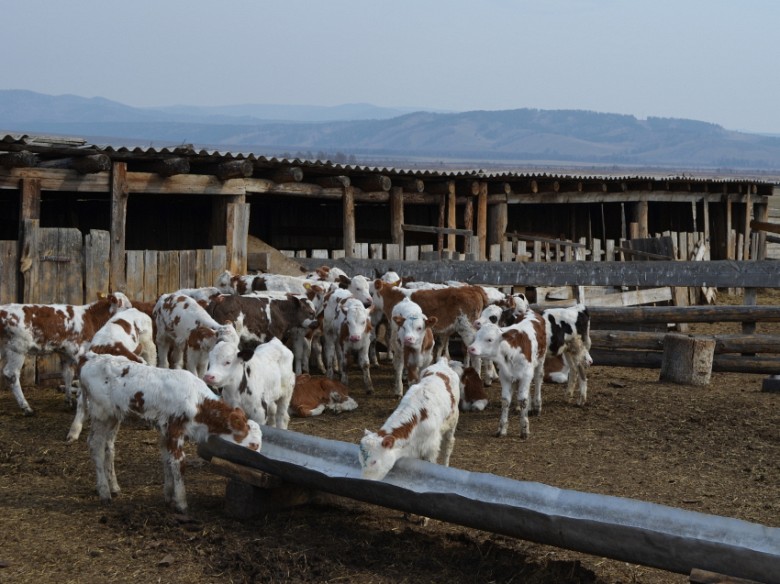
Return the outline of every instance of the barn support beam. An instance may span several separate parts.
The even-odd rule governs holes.
[[[228,270],[235,274],[247,274],[247,265],[248,253],[247,249],[250,212],[251,206],[243,202],[243,197],[237,197],[241,201],[228,203],[226,207],[226,257]]]
[[[455,181],[447,181],[447,227],[451,229],[457,228],[457,217],[456,213],[457,209],[457,201]],[[447,237],[447,251],[456,252],[456,236],[450,233]]]
[[[479,244],[478,254],[478,259],[483,260],[487,259],[487,226],[488,222],[487,211],[488,182],[480,182],[477,198],[478,205],[477,224],[477,236]]]
[[[265,426],[262,451],[253,451],[214,437],[198,446],[198,455],[207,460],[216,457],[274,475],[291,484],[486,531],[582,552],[685,574],[696,568],[760,581],[766,584],[780,584],[780,529],[730,518],[689,511],[631,499],[565,490],[538,483],[518,481],[484,473],[475,473],[409,458],[401,458],[383,481],[373,481],[361,479],[357,445]]]
[[[343,234],[343,247],[346,257],[351,258],[354,254],[354,246],[356,242],[355,204],[354,189],[353,186],[344,187],[343,194],[343,224],[342,228]]]
[[[404,193],[401,187],[392,187],[390,191],[390,219],[391,239],[392,243],[398,245],[403,258],[404,242],[404,233],[402,227],[404,223]]]
[[[123,162],[116,162],[112,164],[111,177],[111,216],[110,239],[110,288],[112,292],[118,291],[125,292],[127,287],[125,265],[126,233],[126,219],[129,191],[127,177],[127,164]]]

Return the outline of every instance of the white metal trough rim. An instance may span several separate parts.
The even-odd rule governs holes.
[[[215,456],[274,475],[289,483],[486,531],[591,554],[686,574],[697,568],[771,584],[780,584],[780,529],[731,518],[685,510],[632,499],[560,489],[539,483],[519,481],[485,473],[471,472],[412,459],[401,459],[382,482],[361,479],[357,445],[263,426],[263,447],[258,453],[214,437],[198,446],[199,455],[208,460]]]

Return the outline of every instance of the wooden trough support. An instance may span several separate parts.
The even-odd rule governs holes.
[[[780,529],[730,518],[705,514],[629,499],[560,489],[538,483],[519,481],[484,473],[475,473],[413,459],[401,459],[382,482],[361,479],[357,445],[264,426],[261,452],[252,451],[215,437],[199,445],[198,454],[207,461],[217,457],[235,464],[263,471],[297,487],[312,489],[490,532],[688,575],[695,568],[772,584],[780,584]]]

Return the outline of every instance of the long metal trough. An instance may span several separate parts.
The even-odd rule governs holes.
[[[401,459],[382,482],[361,479],[357,445],[264,426],[262,452],[255,452],[214,437],[198,446],[199,455],[208,460],[215,456],[274,475],[290,483],[358,500],[486,531],[600,556],[686,574],[696,568],[772,584],[780,584],[780,529],[726,517],[704,514],[631,499],[565,490],[533,482],[518,481],[484,473],[476,473],[410,459]]]

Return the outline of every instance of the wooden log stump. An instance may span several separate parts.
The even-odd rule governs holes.
[[[316,491],[287,483],[276,477],[255,469],[243,466],[218,457],[213,457],[208,468],[213,472],[229,478],[226,488],[225,501],[225,512],[233,517],[249,519],[292,507],[322,500],[324,495]]]
[[[661,367],[660,380],[662,381],[689,385],[702,386],[709,384],[711,376],[715,345],[715,340],[711,338],[691,336],[679,334],[669,334],[664,337],[664,348]]]

